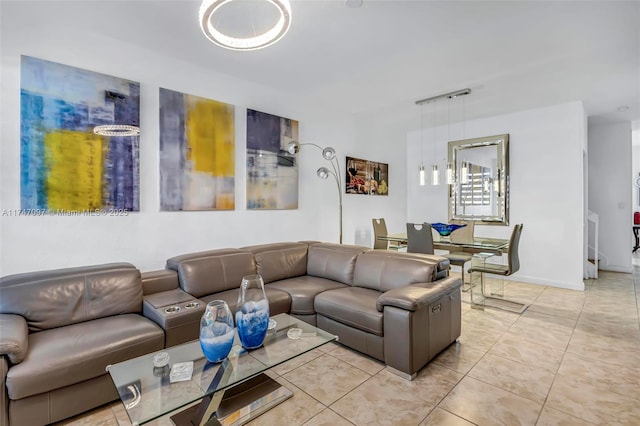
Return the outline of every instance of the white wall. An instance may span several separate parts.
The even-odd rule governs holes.
[[[632,176],[634,179],[640,176],[640,121],[636,121],[632,123]],[[640,190],[636,186],[632,186],[632,211],[636,212],[640,212]]]
[[[345,153],[360,154],[353,146],[354,134],[352,117],[301,99],[293,93],[277,92],[262,86],[204,69],[119,41],[57,25],[55,13],[44,16],[35,5],[13,2],[2,4],[1,53],[1,86],[0,209],[6,212],[20,208],[19,160],[20,150],[20,54],[28,55],[141,82],[141,125],[140,148],[141,186],[140,212],[123,217],[0,217],[0,275],[36,270],[121,261],[131,262],[143,271],[163,268],[168,257],[192,251],[279,241],[313,239],[338,242],[338,198],[335,184],[316,178],[315,170],[326,163],[315,148],[304,147],[299,155],[300,163],[299,209],[288,211],[246,211],[245,206],[245,179],[246,107],[299,120],[301,140],[334,146],[343,166]],[[236,211],[159,212],[159,193],[158,90],[159,86],[229,103],[236,105]],[[73,3],[58,3],[55,9],[60,14],[69,13]],[[345,242],[353,241],[355,219],[349,219],[346,224],[351,236]],[[348,209],[357,205],[347,200],[346,217],[356,218]],[[385,161],[384,153],[376,153],[375,159]],[[391,169],[400,171],[401,165],[390,164]],[[397,196],[405,203],[400,190]]]
[[[350,156],[375,161],[380,161],[389,164],[389,180],[388,184],[389,192],[387,196],[371,196],[352,194],[345,194],[345,204],[348,208],[344,218],[348,226],[348,238],[344,241],[364,246],[373,247],[373,237],[372,218],[384,218],[389,233],[405,232],[406,222],[406,182],[405,149],[406,127],[385,121],[384,116],[357,116],[355,122],[355,145],[346,154]]]
[[[582,278],[583,258],[583,204],[582,153],[585,142],[584,128],[585,114],[580,101],[466,122],[465,139],[508,133],[510,137],[510,203],[509,226],[476,225],[474,233],[478,236],[509,238],[514,224],[524,223],[519,249],[521,268],[513,277],[519,281],[576,289],[584,289]],[[447,204],[447,186],[418,186],[418,168],[421,156],[420,129],[407,134],[407,219],[411,222],[446,222],[448,217]],[[446,156],[447,138],[437,136],[447,134],[447,128],[436,128],[437,151],[441,169],[445,166],[442,161]],[[426,169],[432,165],[433,159],[432,130],[425,131],[424,161]],[[450,140],[459,139],[460,130],[452,128]]]
[[[632,183],[631,142],[631,122],[621,122],[617,123],[589,126],[588,146],[589,168],[589,209],[599,215],[599,248],[600,256],[599,269],[631,273],[631,248],[633,244],[632,225],[632,200],[630,196]]]

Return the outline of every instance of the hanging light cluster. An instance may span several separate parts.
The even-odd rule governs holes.
[[[450,100],[459,96],[463,96],[471,93],[471,89],[464,89],[420,100],[415,102],[417,105],[421,106],[421,149],[422,155],[419,167],[419,182],[420,186],[424,186],[426,182],[424,163],[424,109],[423,105],[427,103],[433,103],[433,133],[434,155],[434,161],[431,168],[430,179],[431,185],[436,186],[440,184],[440,174],[437,157],[437,141],[436,135],[437,119],[436,101],[439,99],[445,99]],[[454,185],[456,181],[455,168],[451,162],[446,162],[446,185]],[[460,172],[460,183],[468,183],[469,177],[468,163],[462,162]],[[448,108],[447,127],[447,138],[449,138],[449,131],[450,127],[449,116],[449,110]],[[464,132],[464,99],[463,101],[463,134]]]

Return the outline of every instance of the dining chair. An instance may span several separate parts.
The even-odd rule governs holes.
[[[511,275],[518,271],[520,267],[519,252],[519,242],[523,227],[523,224],[518,224],[514,226],[510,239],[507,254],[507,264],[501,264],[484,262],[480,265],[472,265],[468,272],[470,275],[474,273],[489,274],[497,275],[502,277]],[[529,306],[522,303],[507,300],[499,298],[502,304],[494,307],[509,310],[519,313],[521,313]],[[482,276],[481,287],[481,294],[484,299],[497,299],[485,294],[484,283],[484,276]],[[508,302],[507,306],[504,302]],[[504,288],[502,283],[501,288]],[[472,301],[473,303],[473,294]]]
[[[484,263],[486,264],[482,267],[473,266],[468,272],[481,272],[504,276],[508,276],[518,271],[520,267],[518,248],[523,226],[522,224],[515,225],[510,238],[507,255],[507,264]]]
[[[405,247],[405,245],[398,243],[379,239],[379,237],[388,235],[385,219],[383,218],[374,218],[372,220],[374,235],[373,249],[380,250],[398,250]]]
[[[407,253],[415,253],[434,254],[434,250],[432,228],[429,223],[415,224],[417,223],[406,223],[407,231]]]
[[[452,220],[450,223],[462,225],[467,225],[457,229],[451,233],[449,237],[451,242],[456,244],[473,243],[474,241],[474,221]],[[469,291],[471,285],[466,285],[464,269],[466,263],[471,261],[473,256],[471,253],[460,251],[455,251],[442,255],[449,259],[451,265],[459,266],[461,269],[461,274],[463,286],[461,291]]]

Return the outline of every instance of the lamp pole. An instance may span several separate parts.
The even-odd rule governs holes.
[[[342,244],[343,240],[343,204],[341,178],[341,175],[339,163],[335,153],[335,149],[331,147],[322,147],[314,143],[299,143],[294,141],[289,143],[288,148],[288,152],[291,154],[297,154],[301,146],[312,146],[320,150],[322,154],[322,157],[330,163],[333,170],[330,170],[325,167],[320,167],[317,171],[317,176],[322,179],[326,180],[331,175],[335,180],[338,192],[339,202],[339,243]]]

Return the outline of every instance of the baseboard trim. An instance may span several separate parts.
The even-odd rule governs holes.
[[[606,265],[608,266],[598,268],[601,271],[619,272],[624,273],[630,273],[634,272],[632,267],[628,267],[612,265]]]
[[[516,275],[509,277],[503,277],[507,280],[526,283],[531,284],[554,287],[567,289],[580,291],[584,291],[585,285],[583,281],[575,282],[571,282],[559,281],[551,280],[539,277],[534,277],[518,275]]]

